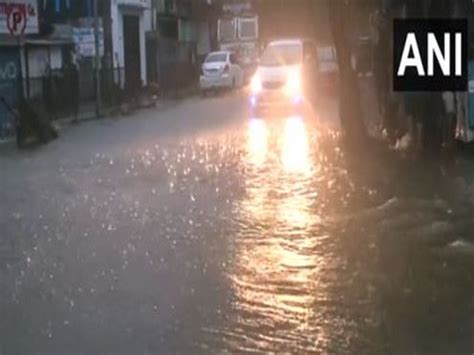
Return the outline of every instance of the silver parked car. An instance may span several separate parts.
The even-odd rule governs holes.
[[[200,77],[200,88],[202,93],[206,93],[208,90],[223,88],[236,88],[243,85],[243,71],[241,67],[237,62],[235,53],[228,51],[221,51],[217,52],[211,52],[206,58],[202,66],[202,74]]]

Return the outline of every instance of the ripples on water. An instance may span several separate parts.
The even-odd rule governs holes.
[[[413,241],[399,240],[384,247],[378,242],[385,234],[390,241],[407,232],[409,226],[416,239],[422,232],[423,225],[430,226],[452,213],[445,203],[437,203],[436,199],[403,203],[394,199],[383,205],[387,198],[383,193],[383,174],[374,170],[350,174],[344,155],[330,134],[321,135],[300,118],[294,117],[281,122],[251,121],[248,128],[246,156],[244,162],[245,197],[235,205],[236,233],[234,237],[235,253],[228,275],[234,292],[230,321],[221,329],[215,330],[224,342],[223,348],[238,352],[246,351],[309,353],[380,353],[389,351],[389,338],[410,343],[392,346],[391,350],[424,348],[424,344],[417,343],[420,332],[414,324],[419,323],[426,328],[425,313],[419,313],[408,304],[421,295],[428,297],[423,291],[417,292],[413,283],[430,283],[425,279],[416,280],[418,268],[410,269],[410,255],[417,258],[407,245],[413,246]],[[397,321],[400,329],[390,329],[394,316],[386,313],[399,313],[398,306],[410,315]],[[386,304],[388,298],[383,292],[401,295],[397,302]],[[402,329],[413,324],[413,330],[408,332],[415,340],[404,339]],[[385,283],[403,289],[380,288],[381,279]],[[435,227],[429,227],[428,236],[436,234]],[[412,279],[408,281],[403,278],[411,274]],[[425,272],[420,277],[430,277]]]
[[[318,136],[307,129],[305,122],[296,116],[280,122],[268,122],[261,120],[254,120],[249,123],[247,142],[247,158],[245,162],[245,197],[236,205],[237,233],[235,237],[235,251],[234,262],[229,270],[229,277],[235,292],[233,303],[234,320],[221,332],[232,351],[324,351],[348,349],[350,340],[353,335],[353,320],[341,307],[341,295],[337,294],[338,282],[344,282],[344,264],[337,250],[337,242],[324,224],[327,190],[335,187],[337,179],[334,175],[344,174],[344,170],[332,171],[328,165],[323,170],[327,156],[317,151]]]
[[[402,179],[397,169],[366,158],[348,160],[334,133],[320,131],[298,117],[277,121],[250,120],[242,138],[239,131],[232,137],[205,137],[178,143],[143,142],[125,152],[99,153],[79,167],[74,160],[62,162],[58,171],[36,176],[16,194],[30,203],[15,205],[11,217],[0,216],[9,236],[20,235],[19,260],[7,265],[7,279],[12,287],[3,291],[9,322],[0,323],[12,336],[5,337],[11,349],[72,349],[119,349],[125,353],[211,353],[236,352],[313,353],[411,353],[415,350],[439,350],[439,344],[455,344],[454,350],[471,348],[473,325],[469,315],[474,313],[472,264],[465,264],[422,251],[450,244],[449,253],[462,249],[472,230],[472,209],[446,202],[427,182],[429,174],[421,172],[418,179]],[[417,244],[427,239],[430,247]]]

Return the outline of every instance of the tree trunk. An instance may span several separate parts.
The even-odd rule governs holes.
[[[367,134],[363,119],[358,81],[357,77],[352,67],[351,58],[351,49],[350,42],[347,38],[346,24],[351,5],[344,0],[327,0],[327,4],[329,15],[329,21],[336,51],[339,70],[339,111],[342,131],[347,141],[350,145],[361,145],[367,142]]]

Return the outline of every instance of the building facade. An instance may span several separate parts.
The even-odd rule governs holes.
[[[146,53],[145,32],[147,27],[149,27],[149,15],[151,4],[151,0],[110,0],[110,19],[112,46],[112,60],[114,68],[123,68],[124,82],[124,87],[128,92],[133,93],[147,85],[147,68]]]
[[[148,75],[149,81],[157,83],[164,92],[171,91],[191,85],[196,82],[199,74],[199,68],[203,58],[213,49],[212,38],[211,19],[213,15],[213,2],[208,0],[153,0],[150,13],[149,30],[147,34],[147,58],[149,65]]]

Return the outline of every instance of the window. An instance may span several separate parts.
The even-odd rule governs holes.
[[[165,11],[168,13],[176,13],[176,5],[175,0],[164,0],[165,2]]]
[[[324,46],[326,47],[322,47],[318,48],[317,53],[318,51],[318,58],[320,62],[335,62],[336,60],[336,55],[334,47],[330,46]]]
[[[219,41],[232,41],[236,39],[235,27],[235,23],[234,19],[220,19],[218,23],[219,28],[218,29],[218,33]]]
[[[156,11],[157,14],[171,14],[176,12],[176,5],[174,0],[154,0],[154,4]]]
[[[165,13],[165,0],[154,0],[154,4],[156,12],[156,13],[161,14],[161,13]]]
[[[298,64],[301,60],[301,45],[298,43],[281,43],[277,44],[269,44],[263,53],[261,59],[261,64],[265,66],[269,66],[290,65]]]
[[[184,42],[197,42],[197,32],[193,23],[194,22],[183,19],[179,19],[179,41]]]
[[[209,54],[205,61],[206,63],[219,62],[226,62],[227,60],[227,54],[225,53],[212,53],[210,54]]]
[[[258,37],[257,30],[258,32],[256,18],[242,18],[240,19],[239,20],[239,37],[242,39],[255,39]]]

